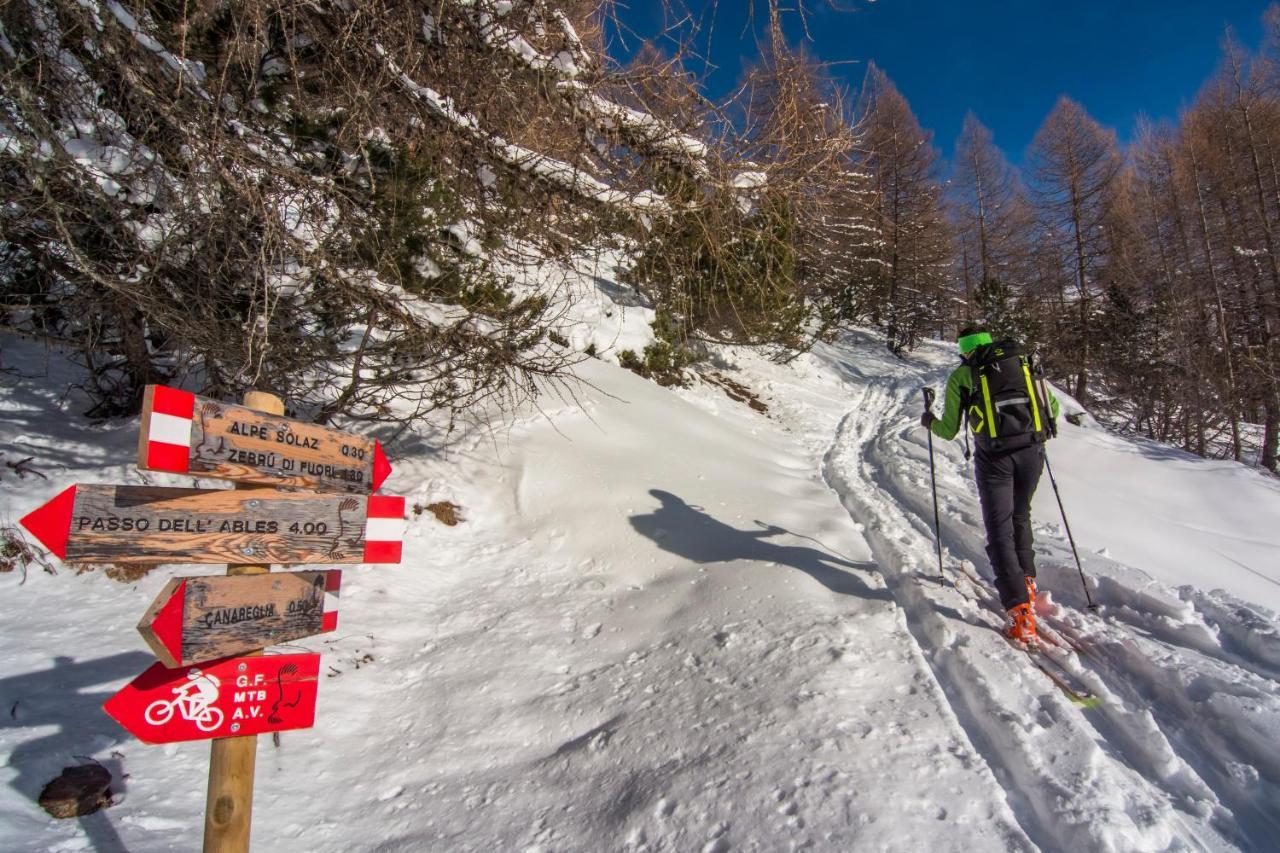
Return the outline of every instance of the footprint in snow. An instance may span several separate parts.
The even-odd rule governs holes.
[[[713,838],[706,843],[702,849],[702,853],[725,853],[730,849],[730,845],[728,841],[725,837],[729,829],[728,823],[718,823],[713,830]]]
[[[655,817],[659,819],[665,819],[671,816],[674,812],[676,808],[676,802],[663,796],[657,803],[655,807]]]

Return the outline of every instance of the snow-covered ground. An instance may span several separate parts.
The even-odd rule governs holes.
[[[917,425],[922,384],[941,386],[954,360],[949,346],[928,345],[906,362],[890,357],[872,334],[852,334],[782,367],[749,352],[725,352],[710,369],[756,392],[770,409],[762,415],[709,382],[667,391],[601,359],[584,362],[576,400],[545,399],[508,425],[439,449],[427,442],[401,447],[387,492],[407,495],[409,506],[451,499],[466,519],[450,529],[426,513],[412,516],[404,564],[346,571],[339,632],[290,646],[325,652],[316,728],[260,738],[253,836],[259,850],[1011,850],[1269,849],[1280,835],[1280,566],[1280,482],[1241,468],[1067,424],[1049,450],[1099,611],[1089,614],[1047,477],[1035,500],[1044,624],[1071,649],[1060,660],[1104,701],[1080,708],[995,632],[976,497],[958,444],[936,443],[946,582],[938,584],[925,432]],[[0,850],[191,850],[200,843],[208,744],[146,747],[129,738],[98,706],[152,660],[133,626],[167,578],[181,571],[167,566],[130,585],[97,573],[4,574],[0,664]],[[0,478],[1,522],[10,523],[72,482],[143,482],[132,463],[138,424],[86,425],[59,391],[64,365],[6,340],[0,391],[0,448],[6,461],[27,457],[49,480]],[[118,804],[80,821],[52,821],[33,802],[45,781],[87,756],[101,760],[117,777]],[[621,329],[641,310],[612,303],[601,280],[600,314]]]

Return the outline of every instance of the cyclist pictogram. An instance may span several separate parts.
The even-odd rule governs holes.
[[[157,699],[144,709],[144,719],[153,726],[160,726],[170,721],[176,711],[184,719],[194,723],[201,731],[212,732],[219,728],[224,720],[224,711],[213,706],[219,695],[220,681],[215,675],[203,673],[199,668],[192,668],[187,675],[187,681],[173,688],[171,692],[175,694],[173,700]]]

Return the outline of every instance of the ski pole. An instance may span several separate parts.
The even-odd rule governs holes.
[[[1045,464],[1060,510],[1065,528],[1078,571],[1079,571],[1089,610],[1094,611],[1098,610],[1098,605],[1092,601],[1074,539],[1065,511],[1062,499],[1050,464],[1047,450],[1044,454]]]
[[[932,492],[935,521],[935,538],[939,569],[939,583],[945,585],[940,534],[940,526],[933,445],[931,429],[927,429]],[[935,396],[934,390],[926,386],[923,390],[926,411],[931,411]]]

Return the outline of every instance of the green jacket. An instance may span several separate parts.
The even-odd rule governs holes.
[[[974,390],[974,384],[972,372],[968,364],[962,363],[949,377],[946,388],[943,414],[932,422],[930,428],[934,434],[943,439],[950,440],[954,438],[959,430],[964,413],[965,402],[971,398]],[[1052,417],[1056,420],[1060,412],[1060,406],[1047,383],[1044,387],[1047,395]]]

